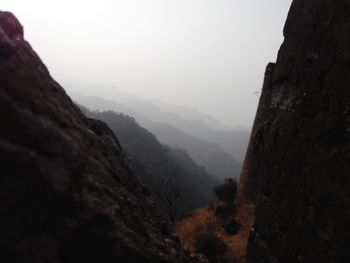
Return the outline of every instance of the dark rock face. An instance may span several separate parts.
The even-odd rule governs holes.
[[[251,146],[252,152],[246,156],[253,159],[247,161],[253,163],[247,176],[244,181],[251,180],[258,190],[255,226],[251,234],[248,249],[248,262],[262,263],[267,262],[316,262],[320,263],[333,262],[350,262],[349,244],[350,240],[350,85],[350,0],[294,0],[284,29],[285,40],[280,50],[277,62],[273,69],[267,96],[262,96],[263,112],[257,112],[263,116],[256,121]]]
[[[243,199],[243,201],[256,202],[258,194],[258,174],[260,164],[259,153],[260,147],[262,144],[262,136],[264,127],[264,123],[268,117],[269,111],[269,106],[271,102],[271,95],[272,81],[273,71],[275,64],[269,63],[266,69],[264,82],[260,97],[259,103],[252,130],[249,142],[245,159],[243,165],[240,178],[239,192],[239,198]]]
[[[159,229],[154,219],[154,203],[143,186],[132,173],[124,160],[123,153],[115,136],[104,123],[85,118],[59,85],[50,77],[49,72],[27,42],[23,38],[23,30],[20,24],[12,14],[0,11],[0,262],[56,263],[65,262],[187,262],[179,244],[175,242],[169,242]]]

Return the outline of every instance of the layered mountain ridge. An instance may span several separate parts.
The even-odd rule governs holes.
[[[210,174],[203,168],[198,166],[187,153],[182,150],[172,148],[161,144],[154,135],[145,129],[138,125],[132,117],[112,112],[92,112],[84,109],[84,114],[91,118],[100,120],[106,123],[112,130],[119,139],[131,167],[135,173],[150,190],[156,201],[163,216],[169,215],[174,220],[184,213],[188,213],[197,208],[205,205],[214,200],[212,188],[222,182],[217,178]]]
[[[172,113],[164,113],[157,106],[144,102],[133,102],[134,107],[129,107],[130,104],[122,104],[112,100],[108,100],[93,96],[86,96],[75,92],[71,92],[72,98],[80,104],[85,106],[92,110],[113,111],[129,115],[135,118],[140,125],[151,132],[164,144],[187,151],[197,164],[205,167],[207,171],[222,180],[223,178],[232,177],[238,178],[241,170],[241,162],[239,160],[244,153],[248,138],[248,131],[225,131],[215,130],[202,123],[198,127],[197,122],[184,120]],[[227,148],[227,152],[223,148],[223,144]],[[233,157],[237,156],[237,160]]]

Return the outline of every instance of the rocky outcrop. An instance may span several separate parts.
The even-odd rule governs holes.
[[[256,222],[251,234],[248,249],[248,262],[254,263],[281,262],[285,263],[294,262],[350,262],[350,252],[348,248],[350,237],[350,57],[350,2],[346,0],[294,0],[284,30],[285,40],[279,52],[277,62],[272,73],[268,94],[262,94],[261,102],[263,110],[258,112],[256,126],[253,130],[251,145],[247,157],[247,172],[243,181],[253,181],[245,186],[247,192],[258,191],[257,195]]]
[[[52,263],[67,262],[188,262],[178,242],[162,234],[154,217],[156,213],[152,198],[128,167],[117,139],[111,131],[104,123],[86,118],[74,104],[59,85],[50,76],[48,71],[39,58],[24,39],[22,26],[12,14],[0,11],[0,250],[0,262]]]
[[[259,171],[259,156],[260,158],[259,152],[261,144],[261,136],[265,127],[265,122],[269,113],[269,106],[271,102],[271,95],[272,81],[273,71],[275,64],[269,63],[266,68],[264,81],[260,97],[259,103],[254,122],[248,146],[246,155],[241,172],[239,188],[239,197],[242,202],[256,202],[258,194],[258,186],[259,178],[258,180],[259,173],[256,172]]]

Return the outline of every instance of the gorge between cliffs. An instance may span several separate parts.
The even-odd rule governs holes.
[[[65,90],[65,85],[79,86],[85,84],[71,82],[61,86],[52,76],[40,57],[26,40],[22,25],[13,13],[0,10],[0,262],[11,263],[208,263],[350,263],[350,102],[350,2],[346,0],[293,0],[283,32],[284,39],[275,62],[267,65],[252,130],[231,128],[209,114],[187,107],[139,98],[129,93],[118,91],[119,100]]]

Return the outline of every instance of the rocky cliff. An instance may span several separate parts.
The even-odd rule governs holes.
[[[281,262],[285,263],[294,262],[350,262],[350,252],[348,248],[350,240],[350,84],[350,0],[294,0],[284,30],[285,40],[279,52],[276,65],[270,65],[263,92],[242,177],[244,192],[257,201],[256,222],[251,234],[248,249],[248,262],[254,263]]]
[[[259,150],[261,145],[261,139],[262,132],[264,128],[264,123],[269,113],[269,106],[271,101],[271,97],[272,75],[275,64],[270,62],[266,68],[264,81],[256,114],[253,126],[251,133],[246,155],[242,168],[241,172],[239,190],[239,195],[243,202],[250,202],[255,203],[257,199],[258,193],[258,181],[259,172],[258,174],[260,164],[259,160],[260,160]]]
[[[164,224],[160,230],[154,216],[156,212],[152,198],[128,167],[117,139],[105,123],[86,118],[72,102],[60,85],[51,78],[47,69],[23,37],[23,28],[12,14],[0,11],[0,250],[0,262],[52,263],[67,262],[187,262],[187,258],[182,251],[179,244],[172,240]]]

